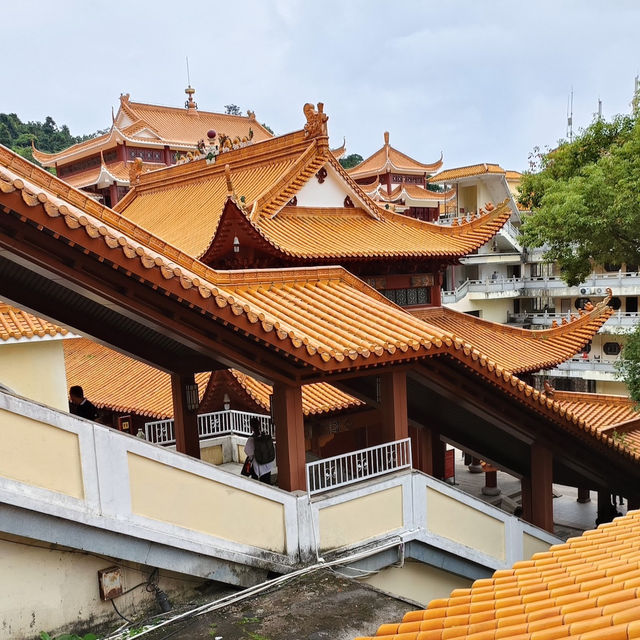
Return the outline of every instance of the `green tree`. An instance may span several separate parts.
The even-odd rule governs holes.
[[[634,331],[628,335],[619,358],[615,364],[618,376],[625,382],[628,388],[630,396],[635,403],[638,409],[640,406],[640,325],[637,325]]]
[[[532,171],[525,174],[521,182],[519,200],[532,211],[523,226],[523,240],[526,247],[546,247],[545,258],[558,264],[565,280],[571,285],[576,285],[585,280],[592,270],[594,263],[640,263],[640,123],[637,116],[617,116],[611,123],[598,118],[571,142],[561,142],[557,148],[545,153],[536,153],[532,160]]]
[[[358,165],[363,162],[363,157],[357,153],[353,153],[344,157],[339,160],[340,163],[344,169],[349,169]]]
[[[229,104],[224,106],[224,113],[228,115],[233,115],[238,116],[243,115],[239,106],[235,104]]]

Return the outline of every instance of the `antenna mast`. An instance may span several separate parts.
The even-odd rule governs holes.
[[[189,63],[188,56],[186,56],[186,67],[187,73],[188,85],[190,88],[190,76]]]

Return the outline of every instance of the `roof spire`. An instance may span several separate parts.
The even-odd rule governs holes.
[[[197,110],[197,103],[193,100],[193,96],[195,93],[195,89],[192,88],[190,82],[190,77],[189,64],[188,57],[186,57],[187,76],[188,82],[188,86],[185,90],[185,94],[189,97],[185,103],[185,106],[190,113],[193,110]]]
[[[389,144],[389,133],[390,132],[386,131],[384,133],[384,142],[385,146],[388,146]]]

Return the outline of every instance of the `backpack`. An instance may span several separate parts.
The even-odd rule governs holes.
[[[266,464],[272,462],[275,458],[275,450],[273,440],[269,433],[261,433],[260,435],[254,438],[255,445],[254,456],[259,465]]]

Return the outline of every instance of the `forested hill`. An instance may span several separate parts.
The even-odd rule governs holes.
[[[47,116],[44,122],[29,122],[23,123],[16,114],[0,113],[0,143],[16,152],[22,156],[34,162],[31,150],[32,139],[39,150],[47,152],[56,152],[100,134],[104,132],[97,132],[93,134],[81,136],[72,136],[67,125],[58,126],[51,116]]]

